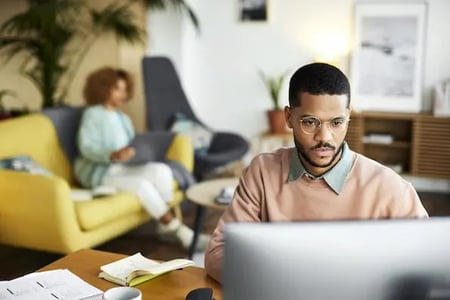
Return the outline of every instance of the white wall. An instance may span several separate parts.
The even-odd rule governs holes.
[[[268,22],[243,23],[238,21],[237,4],[239,0],[193,0],[189,2],[200,19],[201,27],[201,35],[196,34],[192,26],[186,19],[181,22],[173,16],[174,12],[149,17],[151,23],[148,54],[167,54],[175,60],[186,92],[194,109],[202,120],[214,128],[239,132],[250,138],[254,137],[267,129],[265,110],[270,108],[271,102],[262,82],[258,75],[258,69],[270,74],[278,74],[288,69],[292,72],[302,64],[312,62],[319,53],[316,45],[328,35],[341,36],[344,44],[351,40],[353,11],[354,0],[269,0]],[[424,74],[425,94],[423,106],[425,110],[431,110],[431,87],[440,81],[450,77],[450,57],[444,45],[449,44],[450,36],[449,0],[428,0],[428,7]],[[348,70],[348,55],[339,62],[344,72]],[[287,80],[282,91],[283,104],[287,104]]]
[[[182,16],[178,11],[168,9],[163,11],[149,11],[147,19],[147,30],[148,34],[147,45],[147,55],[162,55],[170,57],[176,65],[181,65],[181,51],[182,53],[181,44],[182,39],[181,36],[183,23]]]
[[[428,15],[426,33],[426,41],[424,67],[424,88],[425,86],[423,107],[425,111],[432,111],[432,86],[440,82],[450,79],[450,53],[448,50],[448,46],[450,43],[450,20],[449,16],[450,8],[450,0],[428,0]]]

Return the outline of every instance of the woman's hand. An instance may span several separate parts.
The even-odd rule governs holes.
[[[125,147],[123,148],[118,150],[111,153],[110,157],[111,161],[126,162],[128,161],[135,156],[136,152],[134,147]]]

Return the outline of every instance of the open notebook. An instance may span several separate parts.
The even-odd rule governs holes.
[[[186,259],[175,259],[160,263],[142,256],[140,252],[133,255],[100,267],[101,271],[99,277],[120,285],[127,286],[133,286],[171,271],[194,265],[193,261]]]
[[[9,281],[4,281],[0,282],[0,299],[5,300],[24,300],[28,299],[51,300],[56,300],[60,299],[69,300],[99,300],[103,299],[103,291],[91,285],[73,273],[66,269],[58,269],[49,271],[32,273]]]

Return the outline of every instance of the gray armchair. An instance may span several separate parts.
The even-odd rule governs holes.
[[[210,128],[202,123],[194,113],[183,90],[177,73],[172,63],[167,57],[144,57],[142,63],[146,104],[147,125],[150,131],[169,130],[174,120],[175,114],[181,114],[185,117],[202,125],[207,128]],[[213,137],[207,153],[195,153],[194,174],[199,181],[216,168],[240,159],[246,154],[249,149],[249,144],[244,138],[237,134],[229,132],[213,132]]]

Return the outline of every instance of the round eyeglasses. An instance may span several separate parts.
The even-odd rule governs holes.
[[[322,124],[327,123],[328,125],[328,129],[333,133],[337,133],[341,132],[345,130],[350,120],[348,117],[342,116],[331,118],[330,120],[323,122],[316,117],[312,116],[307,116],[298,120],[300,124],[300,126],[304,133],[309,134],[315,134],[319,132],[322,126]]]

